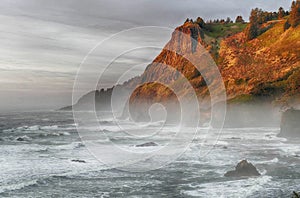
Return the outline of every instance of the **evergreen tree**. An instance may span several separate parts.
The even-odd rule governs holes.
[[[288,20],[284,23],[284,31],[285,31],[290,28],[291,25],[290,24]]]
[[[283,8],[281,6],[278,11],[278,19],[282,19],[285,15],[285,12]]]
[[[294,0],[292,3],[290,15],[289,19],[289,23],[290,23],[292,27],[295,27],[300,24],[300,1],[298,0],[295,2]]]
[[[247,28],[246,29],[246,36],[248,40],[251,40],[257,37],[258,35],[259,20],[258,13],[259,15],[259,10],[257,9],[253,9],[251,12],[250,18],[250,22]]]
[[[196,22],[201,28],[205,28],[205,24],[204,20],[200,17],[199,16],[196,20]]]
[[[244,23],[244,21],[242,17],[243,16],[237,16],[236,21],[235,19],[235,23]]]

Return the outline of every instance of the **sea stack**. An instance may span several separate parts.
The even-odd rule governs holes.
[[[279,135],[281,137],[285,137],[289,138],[300,137],[300,110],[297,110],[293,108],[291,108],[282,113],[281,125],[281,129]]]
[[[256,176],[260,176],[260,174],[257,170],[255,166],[251,163],[250,163],[246,160],[241,160],[243,161],[239,162],[235,168],[235,170],[229,171],[223,176],[228,177],[245,177]]]

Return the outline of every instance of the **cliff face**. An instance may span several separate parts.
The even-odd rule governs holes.
[[[197,23],[187,22],[175,30],[170,40],[162,51],[146,69],[141,76],[136,77],[121,85],[124,89],[129,88],[136,88],[128,101],[138,118],[144,112],[140,112],[140,104],[145,104],[149,106],[154,103],[165,103],[167,101],[177,105],[178,102],[174,93],[163,84],[171,85],[176,88],[180,88],[179,96],[189,95],[189,87],[181,83],[180,73],[188,80],[196,93],[201,104],[200,108],[209,108],[209,104],[210,94],[207,87],[207,81],[204,80],[203,76],[194,66],[189,60],[192,60],[201,65],[201,57],[206,50],[213,54],[224,82],[228,99],[229,107],[227,119],[232,120],[236,123],[237,114],[232,106],[238,106],[237,109],[241,109],[239,105],[243,106],[242,110],[251,115],[239,116],[239,119],[246,120],[250,117],[255,117],[255,112],[251,113],[249,109],[253,109],[251,105],[259,103],[263,104],[264,108],[258,108],[263,110],[264,116],[270,106],[271,109],[274,104],[281,106],[285,104],[291,105],[299,103],[300,83],[300,26],[284,31],[284,20],[264,24],[267,30],[257,38],[247,42],[244,31],[238,33],[234,32],[232,36],[214,39],[206,34],[205,30],[201,29]],[[96,97],[96,106],[98,110],[106,109],[109,99],[105,96],[110,96],[112,89],[106,91],[90,93]],[[214,74],[207,72],[206,74],[213,81]],[[85,97],[77,104],[85,103]],[[167,69],[163,65],[167,65],[174,69]],[[230,114],[235,115],[231,119]],[[255,119],[250,123],[256,123]],[[174,109],[171,105],[169,109]],[[176,114],[179,110],[174,110]],[[246,122],[243,126],[248,126]],[[233,24],[231,28],[236,27]]]
[[[265,24],[269,29],[257,38],[250,41],[246,40],[245,32],[241,32],[227,38],[221,39],[219,54],[217,61],[226,88],[227,96],[230,102],[235,103],[256,101],[259,99],[272,101],[280,106],[285,103],[293,103],[300,92],[300,26],[284,31],[284,27],[285,20]],[[141,77],[141,82],[151,80],[163,79],[164,82],[176,81],[178,74],[177,72],[166,72],[156,63],[162,63],[173,67],[184,75],[190,82],[200,98],[207,97],[209,94],[204,80],[200,73],[188,60],[177,54],[167,50],[163,50],[147,68]],[[198,45],[203,45],[207,50],[211,48],[210,44],[205,43],[208,37],[200,27],[196,24],[189,22],[175,29],[188,35],[199,42],[195,43],[190,40],[182,39],[176,30],[166,47],[170,49],[180,49],[181,53],[195,57],[199,56],[202,52]],[[147,92],[145,87],[141,87],[144,91],[137,90],[140,97],[148,97]],[[165,98],[169,98],[162,93],[159,95]]]
[[[173,100],[172,93],[171,91],[162,91],[166,89],[162,84],[165,84],[175,86],[182,86],[183,83],[178,82],[182,74],[189,81],[198,94],[203,93],[202,96],[207,91],[205,82],[200,73],[190,61],[185,58],[186,56],[190,59],[200,57],[203,52],[203,45],[205,46],[203,39],[203,32],[199,26],[199,25],[189,22],[175,29],[171,38],[162,51],[146,69],[139,79],[136,79],[129,83],[134,84],[148,82],[153,82],[155,83],[147,83],[137,88],[130,99],[132,103],[151,98],[157,102],[165,101],[167,99]],[[187,87],[181,87],[181,95],[189,94],[188,93]],[[156,87],[156,91],[152,89],[152,85]],[[155,81],[161,82],[158,85]],[[174,68],[174,69],[167,68],[169,67]],[[185,57],[181,56],[185,54]],[[149,92],[147,91],[149,87]]]

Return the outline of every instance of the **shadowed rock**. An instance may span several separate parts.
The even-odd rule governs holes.
[[[279,135],[277,136],[291,138],[296,137],[300,137],[300,110],[297,110],[292,108],[290,109],[289,109],[282,114],[281,126],[281,130]]]
[[[229,171],[223,176],[228,177],[241,177],[260,176],[260,174],[257,170],[252,163],[247,162],[247,160],[241,160],[243,161],[239,162],[233,171]]]
[[[293,190],[293,194],[292,198],[300,198],[300,197],[299,193],[298,193],[294,191]]]
[[[72,162],[85,163],[87,162],[83,160],[71,160]]]
[[[25,139],[21,137],[19,137],[15,140],[20,141],[25,141]]]
[[[157,146],[159,145],[154,142],[148,142],[143,144],[137,145],[135,146],[137,147],[146,147]]]

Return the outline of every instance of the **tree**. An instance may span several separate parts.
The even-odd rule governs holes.
[[[242,16],[237,16],[236,21],[235,19],[235,23],[244,23],[246,21],[244,21]]]
[[[246,30],[246,32],[247,40],[251,40],[257,37],[258,35],[258,29],[257,25],[253,24],[249,24],[249,25]]]
[[[282,19],[285,15],[285,12],[283,8],[281,6],[278,11],[278,19]]]
[[[206,27],[205,26],[205,23],[203,19],[200,17],[199,16],[196,20],[196,23],[202,28]]]
[[[284,31],[285,31],[290,28],[291,25],[290,24],[288,20],[284,23]]]
[[[259,10],[257,9],[252,9],[250,17],[250,22],[247,28],[246,29],[246,34],[247,40],[251,40],[257,37],[258,35],[259,22],[260,23],[258,16],[259,16]]]
[[[230,23],[231,20],[230,17],[227,17],[226,22],[227,24]]]
[[[298,0],[295,2],[294,0],[292,3],[290,15],[289,19],[289,23],[290,23],[292,27],[295,27],[300,24],[300,1]]]

